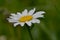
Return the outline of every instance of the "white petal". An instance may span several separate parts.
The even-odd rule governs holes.
[[[22,15],[20,13],[16,13],[18,14],[10,14],[13,15],[9,17],[16,20],[18,20]]]
[[[33,15],[34,11],[35,13],[35,8],[29,11],[29,15]]]
[[[16,17],[10,16],[8,17],[12,19]]]
[[[7,18],[8,21],[11,22],[19,22],[16,20]]]
[[[23,15],[19,12],[17,12],[17,16],[15,17],[19,18]]]
[[[10,19],[17,20],[21,17],[16,17],[10,16]]]
[[[30,26],[33,24],[30,22],[26,22],[27,25]]]
[[[40,20],[38,19],[34,19],[30,22],[35,23],[40,23]]]
[[[21,23],[14,23],[14,27],[15,27],[19,24]]]
[[[9,18],[16,20],[18,17],[16,17],[10,16]]]
[[[44,14],[46,12],[42,11],[38,11],[40,12],[35,12],[37,13]]]
[[[23,16],[26,16],[28,12],[26,8],[22,13]]]
[[[21,16],[21,13],[20,12],[16,12],[18,13],[16,14]]]
[[[15,13],[11,13],[12,16],[16,16],[16,14]]]
[[[19,16],[15,14],[11,14],[12,17],[17,17]]]
[[[41,15],[46,12],[41,11],[40,12],[36,12],[33,16],[33,18],[45,17],[43,16],[45,15]]]
[[[20,23],[21,26],[24,26],[25,23]]]

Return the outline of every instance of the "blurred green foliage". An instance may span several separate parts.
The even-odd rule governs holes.
[[[41,22],[40,24],[34,24],[34,26],[31,30],[32,35],[33,39],[34,40],[60,40],[60,0],[0,0],[0,35],[5,35],[7,38],[7,40],[31,40],[30,36],[28,32],[27,28],[23,28],[19,26],[18,26],[14,28],[13,24],[9,23],[6,19],[9,15],[10,13],[14,12],[14,13],[18,12],[22,12],[24,9],[28,9],[29,10],[33,8],[36,8],[36,11],[40,11],[41,10],[46,12],[45,17],[44,18],[40,18]]]

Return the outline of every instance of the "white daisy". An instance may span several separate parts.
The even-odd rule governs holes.
[[[43,17],[45,16],[41,14],[44,14],[45,12],[44,11],[40,11],[35,13],[35,8],[33,9],[28,12],[28,10],[26,8],[22,13],[18,12],[16,13],[18,14],[13,14],[15,13],[11,14],[10,18],[7,18],[8,21],[12,23],[14,23],[14,27],[16,27],[18,25],[24,26],[25,22],[28,26],[31,26],[33,22],[34,23],[40,23],[40,20],[36,18]]]

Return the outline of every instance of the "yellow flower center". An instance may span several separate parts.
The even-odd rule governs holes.
[[[32,20],[33,17],[30,15],[26,15],[28,16],[22,16],[19,20],[19,22],[24,22]]]

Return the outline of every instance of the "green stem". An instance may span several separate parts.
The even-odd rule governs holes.
[[[32,36],[30,27],[28,25],[25,27],[27,27],[29,34],[31,38],[31,40],[33,40],[33,37]]]

